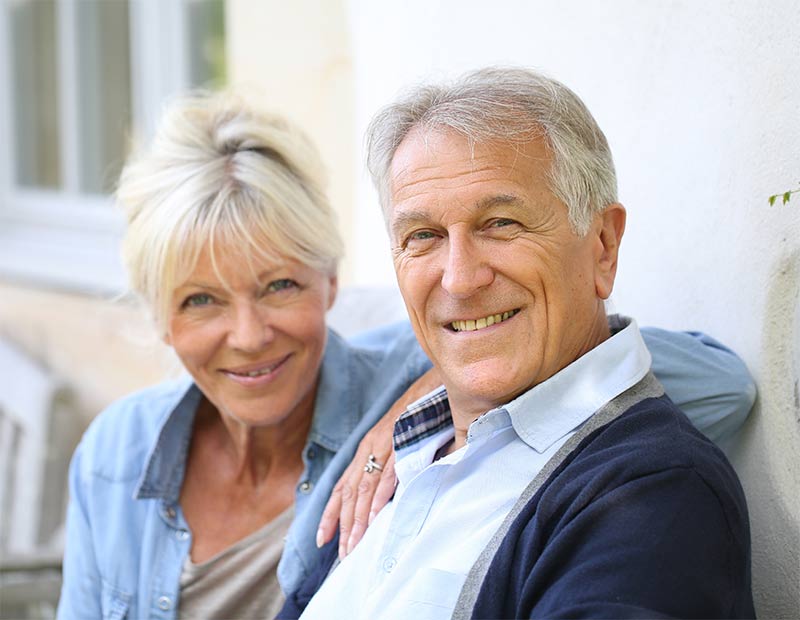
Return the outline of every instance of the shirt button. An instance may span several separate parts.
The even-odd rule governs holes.
[[[309,493],[313,487],[313,483],[307,480],[299,484],[299,488],[302,493]]]
[[[308,460],[313,460],[316,456],[316,452],[313,447],[310,447],[307,451],[306,455]]]
[[[388,573],[392,571],[396,565],[397,562],[395,558],[391,557],[392,558],[386,558],[383,563],[383,570]]]
[[[174,519],[176,515],[176,512],[174,508],[170,506],[165,509],[164,515],[169,519]]]
[[[188,531],[184,529],[180,529],[175,532],[175,536],[178,540],[182,541],[188,539],[189,535]]]
[[[162,596],[158,599],[157,604],[160,609],[164,611],[171,609],[172,603],[170,597]]]

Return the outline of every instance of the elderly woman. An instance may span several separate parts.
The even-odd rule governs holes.
[[[325,326],[325,315],[337,295],[336,267],[343,250],[333,214],[324,193],[321,167],[314,148],[284,120],[260,114],[233,97],[220,96],[182,100],[167,112],[151,150],[125,167],[117,194],[129,221],[122,251],[134,290],[146,303],[165,342],[171,346],[192,378],[164,384],[122,399],[98,417],[77,449],[71,468],[64,583],[58,616],[66,618],[161,617],[270,617],[282,602],[275,572],[291,523],[316,502],[314,528],[335,477],[316,501],[314,487],[330,464],[340,474],[336,451],[349,461],[358,437],[368,430],[358,425],[371,407],[382,414],[429,365],[409,330],[379,347],[353,348]],[[286,549],[296,563],[316,549],[314,536],[292,537]]]
[[[325,193],[317,153],[286,121],[255,111],[233,96],[214,96],[180,100],[166,114],[152,147],[125,167],[117,194],[128,220],[123,252],[133,289],[146,304],[164,341],[172,347],[190,376],[136,393],[112,405],[95,420],[75,453],[71,467],[63,590],[58,612],[61,618],[184,617],[221,618],[272,617],[283,601],[277,578],[291,591],[314,563],[318,544],[330,539],[342,504],[346,531],[355,523],[353,536],[343,536],[342,554],[358,540],[378,477],[373,473],[386,463],[391,443],[388,435],[376,458],[367,459],[363,444],[345,483],[339,483],[319,534],[315,536],[324,504],[367,430],[389,409],[390,415],[429,389],[434,378],[429,375],[405,390],[430,367],[407,324],[366,338],[359,349],[326,328],[325,314],[337,295],[336,267],[343,249]],[[645,337],[654,355],[654,366],[675,399],[713,431],[738,426],[750,406],[750,381],[734,355],[686,335],[652,332]],[[726,415],[704,418],[706,400],[731,398]]]

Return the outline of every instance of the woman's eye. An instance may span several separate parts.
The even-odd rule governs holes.
[[[195,294],[188,297],[183,303],[183,307],[199,307],[208,305],[212,303],[213,299],[210,295],[203,293]]]
[[[294,288],[298,286],[297,282],[291,279],[285,278],[271,282],[267,287],[267,292],[276,292],[289,289]]]

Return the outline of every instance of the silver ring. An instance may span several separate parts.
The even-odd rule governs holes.
[[[367,462],[364,467],[364,471],[369,474],[373,473],[373,471],[377,471],[382,472],[384,467],[378,463],[375,459],[374,455],[370,454]]]

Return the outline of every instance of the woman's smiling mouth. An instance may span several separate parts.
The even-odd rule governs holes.
[[[221,369],[220,372],[241,385],[249,385],[260,384],[270,380],[275,373],[280,369],[291,356],[291,354],[287,354],[279,360],[263,364],[257,364],[240,367],[233,369]]]

